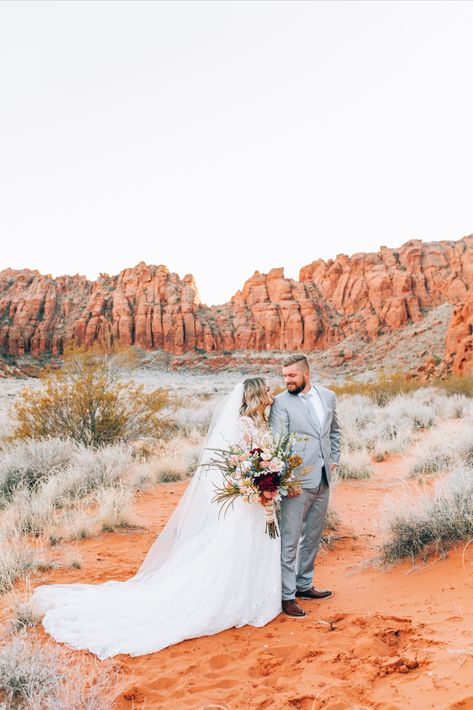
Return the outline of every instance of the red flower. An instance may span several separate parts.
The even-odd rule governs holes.
[[[252,455],[256,453],[263,453],[263,450],[260,448],[254,448],[249,452],[251,456]]]
[[[280,480],[278,473],[269,472],[259,476],[255,480],[257,484],[261,491],[276,492],[278,488]]]

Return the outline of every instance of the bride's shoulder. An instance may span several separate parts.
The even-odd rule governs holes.
[[[243,415],[242,414],[239,418],[240,429],[244,432],[250,432],[253,434],[266,434],[269,430],[269,425],[263,426],[257,425],[253,418]]]

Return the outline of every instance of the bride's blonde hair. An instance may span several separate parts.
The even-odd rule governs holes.
[[[259,377],[246,378],[243,384],[243,398],[240,410],[240,414],[251,418],[257,426],[263,426],[267,423],[268,419],[265,409],[270,403],[267,390],[267,383],[263,378]]]

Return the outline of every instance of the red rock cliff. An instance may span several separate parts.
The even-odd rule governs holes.
[[[273,269],[267,274],[255,273],[228,303],[210,308],[201,303],[192,275],[181,278],[164,267],[141,263],[114,276],[103,274],[94,282],[78,275],[53,278],[35,271],[6,269],[0,272],[0,348],[3,354],[60,353],[67,342],[90,344],[97,340],[118,341],[148,350],[159,349],[178,354],[198,348],[208,351],[247,349],[312,350],[329,346],[352,334],[358,334],[368,340],[422,318],[428,310],[445,302],[459,305],[456,318],[473,291],[473,235],[460,240],[426,243],[413,239],[398,249],[382,248],[376,253],[337,256],[335,260],[318,260],[301,269],[299,281],[284,277],[283,269]],[[451,325],[447,349],[452,348],[460,327]]]

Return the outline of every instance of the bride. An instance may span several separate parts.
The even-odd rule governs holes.
[[[211,449],[225,449],[237,442],[250,449],[268,432],[267,409],[272,402],[272,393],[263,378],[255,377],[236,385],[214,414],[197,470],[170,519],[151,547],[136,574],[126,581],[110,581],[99,584],[57,584],[36,586],[31,597],[31,607],[41,615],[44,628],[54,639],[76,649],[90,650],[102,660],[123,653],[135,656],[151,653],[190,638],[214,634],[231,627],[263,626],[281,612],[281,596],[280,538],[271,539],[265,531],[265,511],[263,505],[243,502],[239,497],[225,515],[219,515],[219,506],[211,501],[216,485],[222,485],[223,476],[216,468],[206,466],[215,454]]]

